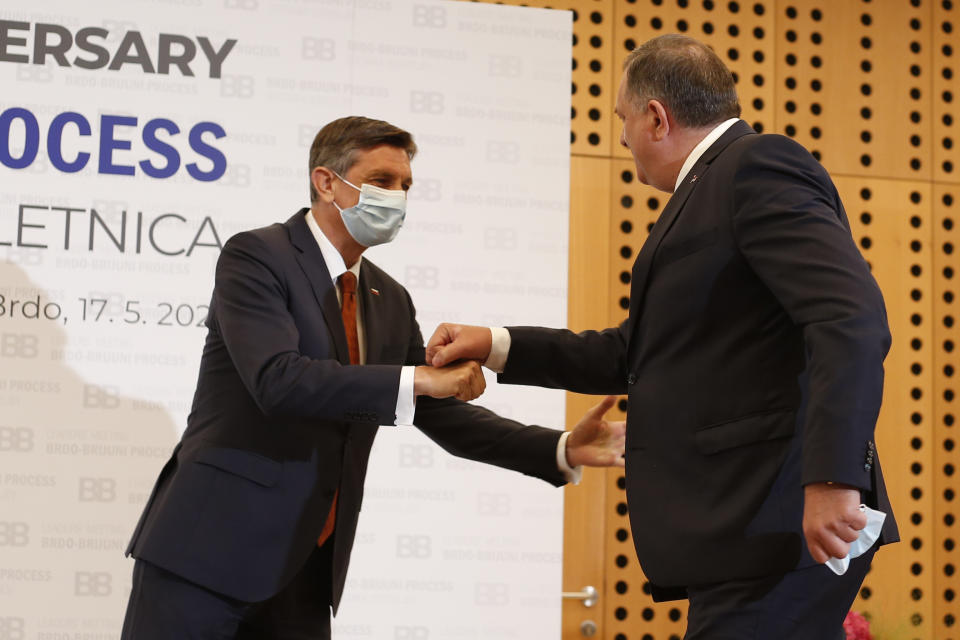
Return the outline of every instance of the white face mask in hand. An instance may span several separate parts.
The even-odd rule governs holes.
[[[335,173],[340,180],[360,192],[359,202],[355,206],[342,209],[334,202],[351,237],[366,248],[389,242],[395,238],[405,218],[406,202],[406,193],[402,190],[389,190],[365,183],[359,188]]]
[[[836,575],[843,575],[846,571],[852,558],[858,557],[867,551],[879,537],[886,514],[861,504],[859,509],[867,515],[867,524],[860,532],[859,537],[851,543],[848,555],[843,558],[829,558],[825,563]]]

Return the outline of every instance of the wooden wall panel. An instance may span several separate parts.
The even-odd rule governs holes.
[[[880,549],[854,608],[873,618],[873,629],[879,638],[931,639],[934,600],[929,587],[933,574],[933,494],[928,489],[934,476],[932,437],[934,421],[933,408],[934,351],[933,336],[933,251],[932,190],[930,183],[845,177],[834,178],[850,219],[854,237],[884,293],[893,344],[885,362],[885,394],[876,433],[879,456],[903,542]]]
[[[606,303],[611,297],[611,284],[606,277],[598,277],[594,266],[599,256],[607,256],[611,251],[607,230],[611,225],[609,201],[610,179],[607,160],[581,156],[571,158],[571,186],[570,251],[568,288],[571,302],[568,312],[568,327],[577,331],[603,326],[606,322]],[[609,473],[604,470],[586,469],[580,485],[565,488],[563,591],[576,592],[589,585],[598,589],[600,598],[597,605],[586,608],[581,600],[566,599],[563,604],[562,630],[564,638],[580,638],[580,624],[588,620],[598,624],[598,637],[604,637],[603,612],[608,607],[606,569],[606,563],[611,554],[607,547],[607,528],[604,524],[609,512],[608,503],[617,497],[607,497],[607,482]],[[567,421],[573,424],[592,406],[596,404],[597,398],[572,393],[567,395]]]
[[[570,152],[608,158],[616,142],[609,133],[611,121],[615,119],[609,106],[614,98],[616,89],[611,72],[612,62],[613,0],[593,0],[589,2],[569,2],[574,12],[574,23],[575,35],[573,47],[574,79],[576,90],[573,95],[573,118],[577,125],[574,129],[574,137]]]
[[[934,362],[933,373],[933,390],[934,408],[931,437],[922,444],[933,450],[932,480],[926,488],[933,496],[933,535],[929,541],[933,557],[930,569],[933,580],[929,595],[934,606],[933,637],[954,640],[960,637],[957,625],[960,612],[957,596],[960,591],[960,551],[957,547],[960,542],[960,506],[957,495],[960,487],[957,477],[960,460],[956,422],[960,371],[956,350],[960,342],[959,320],[960,288],[957,281],[960,277],[960,231],[960,189],[950,184],[934,185],[933,201],[933,268],[932,275],[933,313],[932,317]]]
[[[815,0],[782,0],[777,3],[777,33],[780,51],[777,57],[777,131],[792,136],[813,152],[833,174],[930,180],[932,163],[931,144],[931,2],[891,1],[872,3],[850,1],[826,3]]]
[[[957,149],[957,110],[956,103],[960,98],[960,84],[956,59],[960,54],[960,44],[955,30],[960,28],[958,10],[953,2],[938,2],[933,5],[931,60],[928,73],[932,77],[931,110],[928,115],[932,122],[933,134],[932,138],[934,179],[939,182],[960,183],[960,156]]]

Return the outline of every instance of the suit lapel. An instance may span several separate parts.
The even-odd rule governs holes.
[[[296,250],[295,257],[308,280],[323,314],[338,361],[342,364],[350,364],[349,352],[339,304],[336,291],[321,251],[305,220],[307,209],[302,209],[285,223],[292,243]]]
[[[632,269],[630,305],[629,317],[632,321],[640,316],[641,302],[645,293],[650,268],[657,250],[664,237],[673,224],[687,199],[697,185],[697,181],[686,180],[672,196],[658,218],[647,239],[639,252]],[[696,174],[698,166],[694,166],[690,173],[691,177]]]
[[[379,292],[381,288],[376,281],[375,273],[369,267],[368,269],[365,261],[361,263],[358,290],[365,331],[366,362],[370,364],[379,363],[384,342],[383,338],[385,334],[383,303]]]
[[[630,335],[632,340],[642,309],[643,301],[649,278],[649,274],[656,252],[664,238],[677,219],[690,195],[700,183],[713,160],[733,141],[747,134],[755,133],[751,127],[743,121],[739,121],[728,128],[701,156],[688,173],[683,182],[669,200],[642,247],[633,266],[629,316],[631,327]]]

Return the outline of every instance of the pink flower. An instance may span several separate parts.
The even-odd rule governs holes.
[[[859,613],[850,610],[847,615],[843,623],[843,628],[846,634],[846,640],[873,640],[873,636],[870,634],[869,623],[867,619]]]

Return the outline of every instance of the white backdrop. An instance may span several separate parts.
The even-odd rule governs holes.
[[[565,325],[566,293],[571,13],[467,3],[376,0],[144,0],[132,2],[7,0],[0,10],[0,406],[0,640],[118,638],[133,563],[121,555],[157,472],[186,424],[204,332],[202,325],[220,245],[236,231],[281,221],[308,202],[307,151],[315,131],[335,117],[352,114],[386,119],[413,132],[420,147],[406,225],[395,242],[366,254],[410,289],[426,337],[440,320],[495,324]],[[375,446],[344,605],[333,626],[338,639],[559,638],[562,493],[537,480],[450,457],[414,429],[382,429]],[[511,417],[559,428],[564,421],[560,393],[494,385],[480,402]]]

